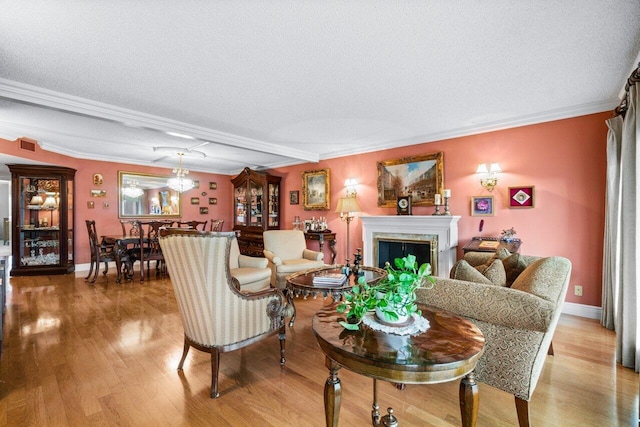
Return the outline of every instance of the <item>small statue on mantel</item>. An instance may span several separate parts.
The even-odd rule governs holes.
[[[508,242],[515,240],[516,231],[513,227],[509,229],[507,229],[502,231],[501,238],[501,240]]]

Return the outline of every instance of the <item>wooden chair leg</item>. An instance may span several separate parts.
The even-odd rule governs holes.
[[[551,341],[549,347],[548,351],[548,355],[552,356],[554,355],[554,351],[552,342]]]
[[[219,351],[215,348],[211,348],[211,362],[212,378],[212,382],[210,396],[212,398],[219,398],[218,387],[219,360]]]
[[[88,274],[85,278],[85,281],[88,281],[91,276],[93,272],[94,264],[94,259],[92,258],[91,260],[89,273]]]
[[[518,418],[519,424],[520,427],[530,427],[529,414],[528,401],[515,397],[515,401]]]
[[[185,360],[187,355],[190,348],[190,345],[185,336],[184,343],[183,354],[181,359],[179,363],[178,370],[182,370],[183,368],[183,364]]]

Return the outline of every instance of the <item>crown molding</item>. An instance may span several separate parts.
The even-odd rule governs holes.
[[[268,142],[217,131],[207,128],[144,113],[54,91],[10,80],[0,78],[0,97],[57,110],[120,123],[126,126],[155,130],[163,133],[172,132],[188,135],[205,142],[212,142],[233,147],[247,149],[258,152],[283,156],[301,161],[318,162],[319,156],[310,152],[293,149]]]
[[[399,140],[382,142],[377,144],[367,144],[363,149],[339,150],[323,155],[320,160],[359,154],[395,148],[439,141],[513,128],[520,127],[570,118],[609,111],[613,111],[619,103],[618,98],[604,101],[579,105],[533,114],[510,118],[442,131],[436,132]]]

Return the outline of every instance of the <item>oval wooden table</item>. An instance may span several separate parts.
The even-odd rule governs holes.
[[[294,273],[286,278],[287,295],[288,301],[293,309],[293,314],[289,323],[290,327],[293,326],[296,316],[296,311],[294,301],[294,297],[302,297],[305,299],[309,296],[316,297],[320,295],[324,298],[331,296],[335,302],[341,300],[343,292],[350,290],[358,281],[359,276],[352,274],[349,275],[346,282],[342,285],[318,284],[314,284],[314,279],[317,275],[330,274],[341,274],[344,265],[325,265],[325,266]],[[366,281],[370,285],[374,284],[386,277],[386,271],[380,268],[374,267],[361,266],[360,270]]]
[[[445,311],[421,305],[422,314],[430,323],[429,330],[416,336],[403,336],[377,331],[361,324],[359,331],[348,331],[337,322],[346,316],[335,312],[335,304],[323,308],[314,315],[312,323],[313,330],[319,344],[326,357],[326,364],[330,372],[324,388],[326,426],[337,426],[341,401],[341,383],[337,372],[342,367],[374,379],[372,421],[373,426],[381,425],[377,396],[377,379],[402,384],[430,384],[451,381],[462,378],[459,394],[462,422],[462,426],[475,426],[479,402],[478,389],[473,370],[484,348],[484,337],[481,331],[469,321]]]

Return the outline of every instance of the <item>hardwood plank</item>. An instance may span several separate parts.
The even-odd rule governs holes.
[[[113,268],[106,279],[101,275],[94,285],[87,285],[83,279],[70,276],[20,277],[10,279],[3,345],[0,357],[0,425],[111,425],[134,426],[141,425],[324,426],[323,388],[328,372],[311,328],[311,316],[330,300],[314,299],[296,299],[297,316],[294,328],[287,328],[285,368],[279,366],[279,345],[276,337],[221,356],[220,399],[209,399],[211,375],[209,355],[192,349],[181,373],[176,370],[182,351],[182,327],[169,277],[116,284]],[[532,424],[573,426],[636,425],[638,415],[638,374],[615,363],[615,335],[592,320],[563,315],[554,338],[555,356],[549,356],[530,405]],[[403,392],[385,381],[379,383],[379,401],[382,412],[391,405],[402,426],[459,426],[458,381],[435,385],[408,385]],[[372,400],[372,380],[343,369],[339,373],[343,390],[340,425],[369,425]],[[513,426],[518,424],[513,396],[480,383],[480,403],[478,426]]]

